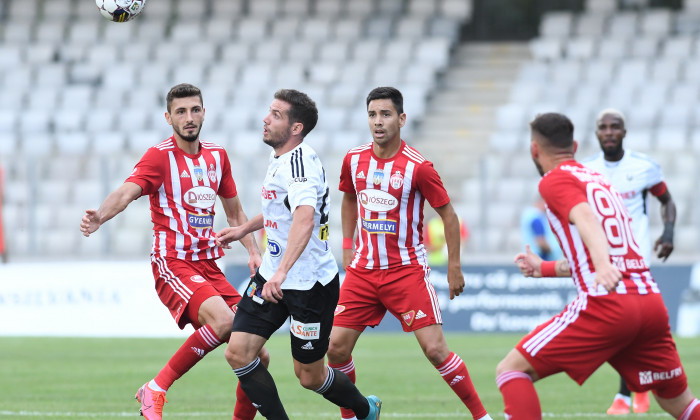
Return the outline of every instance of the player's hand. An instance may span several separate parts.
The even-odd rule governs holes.
[[[523,276],[528,277],[542,277],[541,266],[543,259],[536,254],[532,252],[530,246],[526,244],[526,252],[517,254],[514,259],[514,262],[518,267]]]
[[[281,286],[286,278],[286,274],[276,272],[264,285],[262,290],[261,297],[265,300],[269,302],[276,303],[283,298],[283,292]]]
[[[98,230],[101,224],[99,220],[99,216],[97,214],[97,210],[92,209],[88,209],[85,214],[82,218],[80,226],[80,230],[85,237],[89,237],[91,233],[92,233]]]
[[[257,269],[261,266],[262,260],[262,259],[259,252],[254,252],[249,255],[248,265],[250,270],[251,276],[251,277],[255,275]]]
[[[216,234],[215,242],[217,246],[227,249],[231,249],[230,243],[239,240],[246,235],[238,226],[236,227],[227,227],[222,229],[218,232]]]
[[[613,265],[612,263],[608,263],[601,267],[596,266],[595,278],[594,282],[596,286],[596,291],[599,286],[602,286],[605,290],[610,291],[614,290],[622,279],[622,275],[618,268]]]
[[[656,240],[654,248],[654,253],[660,258],[665,262],[672,252],[674,248],[673,241],[665,241],[663,236]]]
[[[350,265],[352,261],[354,255],[354,251],[351,249],[343,249],[342,253],[343,253],[342,257],[342,261],[343,267],[344,268]]]
[[[460,265],[455,265],[448,267],[448,281],[450,293],[450,300],[454,299],[454,297],[458,296],[464,291],[465,283],[464,276]]]

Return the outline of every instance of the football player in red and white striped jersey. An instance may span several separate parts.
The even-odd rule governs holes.
[[[491,419],[484,408],[469,376],[466,366],[459,356],[449,350],[442,329],[442,319],[438,299],[430,280],[426,252],[423,242],[423,207],[426,199],[443,220],[448,252],[448,279],[451,299],[463,292],[465,283],[460,261],[460,223],[440,178],[431,162],[400,138],[400,130],[406,120],[401,92],[392,87],[380,87],[371,91],[366,100],[368,120],[373,142],[349,150],[343,162],[339,189],[344,192],[341,210],[343,235],[343,262],[346,272],[335,317],[328,354],[330,365],[346,373],[355,381],[355,372],[352,351],[364,328],[378,325],[388,310],[401,322],[404,331],[414,333],[425,355],[446,382],[467,407],[475,420]],[[355,419],[354,414],[349,410],[341,410],[342,419]]]
[[[220,197],[230,226],[238,226],[248,221],[239,200],[228,157],[224,147],[198,139],[205,115],[201,91],[188,83],[172,87],[167,96],[166,122],[173,127],[173,136],[148,149],[125,182],[108,196],[97,210],[88,209],[82,219],[81,230],[86,237],[95,232],[101,225],[121,212],[133,201],[142,196],[149,196],[154,239],[151,255],[151,262],[157,294],[181,329],[189,322],[196,330],[173,356],[155,378],[142,386],[135,397],[142,404],[141,412],[148,420],[161,419],[165,393],[170,386],[208,353],[229,339],[239,295],[214,261],[223,255],[223,250],[215,244],[215,233],[213,229],[214,208],[216,197]],[[237,402],[233,419],[254,419],[256,410],[239,386],[237,390]],[[261,256],[252,233],[241,240],[249,254],[249,266],[252,276],[261,262]],[[262,359],[267,364],[269,357],[263,348]]]
[[[633,392],[653,391],[660,406],[676,418],[683,420],[700,420],[699,403],[688,388],[686,376],[671,335],[666,307],[632,231],[630,217],[620,195],[604,176],[573,160],[577,145],[573,138],[573,123],[562,114],[549,113],[540,115],[531,123],[531,156],[542,177],[538,188],[546,204],[549,222],[561,245],[565,258],[559,261],[544,261],[530,250],[516,256],[515,261],[523,275],[535,277],[572,276],[579,295],[560,313],[525,336],[497,366],[497,382],[505,403],[506,418],[513,420],[541,419],[541,408],[533,382],[556,373],[565,372],[580,385],[601,365],[607,362],[617,370]]]

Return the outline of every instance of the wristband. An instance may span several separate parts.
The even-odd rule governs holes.
[[[540,267],[542,277],[557,277],[556,272],[556,261],[543,261]]]
[[[353,249],[354,244],[353,242],[353,238],[343,238],[342,247],[342,249]]]

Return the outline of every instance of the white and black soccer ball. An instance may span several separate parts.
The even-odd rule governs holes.
[[[116,22],[125,22],[132,19],[142,12],[147,0],[95,0],[100,13],[107,19]]]

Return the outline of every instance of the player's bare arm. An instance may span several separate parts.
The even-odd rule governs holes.
[[[622,278],[620,271],[612,264],[608,250],[609,244],[605,233],[598,219],[588,203],[583,202],[574,206],[571,210],[569,216],[570,221],[575,224],[580,235],[589,252],[595,268],[595,284],[602,286],[608,291],[613,290]]]
[[[238,241],[244,238],[249,234],[263,228],[264,221],[262,213],[237,226],[225,228],[216,233],[216,245],[225,248],[230,248],[230,242]]]
[[[130,182],[126,182],[109,194],[97,210],[92,209],[88,209],[82,219],[80,229],[84,236],[88,237],[100,227],[104,223],[123,211],[130,203],[140,197],[142,193],[142,188],[137,184]]]
[[[460,235],[460,224],[459,219],[451,203],[445,205],[434,209],[442,219],[444,228],[444,234],[448,252],[448,282],[450,290],[450,300],[464,292],[465,282],[461,266],[460,253],[460,244],[461,240]]]
[[[533,253],[529,245],[526,245],[526,252],[517,254],[514,259],[514,262],[525,277],[533,277],[537,278],[542,277],[542,273],[541,266],[544,261],[539,255]],[[561,259],[556,261],[554,266],[556,277],[571,277],[571,270],[567,259]]]
[[[239,198],[237,197],[225,198],[220,198],[226,215],[229,226],[234,227],[245,224],[248,220],[242,208]],[[255,274],[255,270],[262,264],[262,259],[253,232],[251,232],[240,239],[241,244],[245,247],[249,255],[248,265],[251,272],[251,276]]]
[[[661,236],[655,241],[654,250],[658,257],[666,261],[674,249],[673,241],[674,233],[674,227],[676,219],[676,205],[669,191],[667,189],[663,194],[657,197],[661,203],[661,207],[660,212],[664,228]]]
[[[341,205],[341,222],[343,238],[353,238],[357,227],[357,198],[356,194],[348,193],[344,193]],[[353,248],[345,249],[344,247],[342,259],[343,267],[347,267],[351,263],[353,255]]]
[[[315,208],[308,205],[302,205],[295,208],[292,218],[292,223],[289,230],[287,246],[276,272],[264,285],[261,297],[270,302],[276,303],[283,297],[282,286],[288,272],[301,255],[306,247],[310,239],[315,226],[314,218],[315,212]]]

